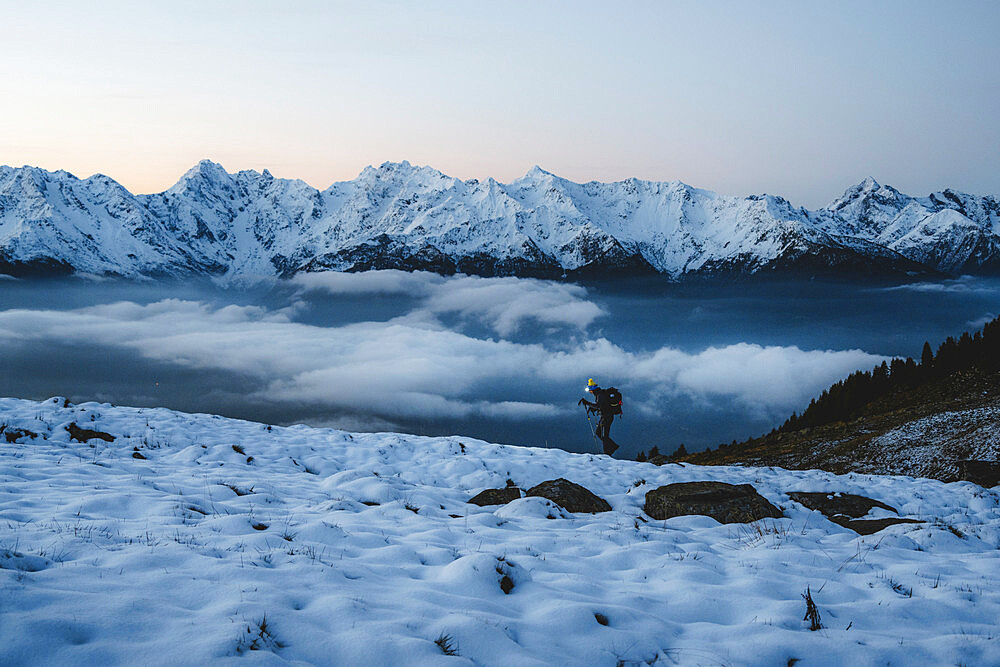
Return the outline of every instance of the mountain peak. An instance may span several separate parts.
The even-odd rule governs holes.
[[[526,173],[524,178],[541,178],[555,175],[550,172],[542,168],[536,164],[529,169]]]
[[[406,171],[414,169],[412,164],[407,160],[403,160],[398,162],[390,161],[385,161],[379,166],[379,170],[386,171],[392,170],[393,171]]]
[[[857,184],[848,188],[844,193],[843,198],[863,196],[879,190],[882,186],[873,177],[869,176]]]
[[[361,172],[360,177],[368,176],[369,177],[384,176],[390,174],[407,174],[427,169],[427,167],[422,168],[413,166],[409,161],[405,160],[399,162],[389,161],[384,161],[377,167],[370,165],[366,166]]]
[[[176,184],[167,191],[172,192],[180,192],[195,184],[207,182],[222,182],[230,179],[231,175],[224,169],[222,165],[213,161],[204,158],[182,175],[182,176]]]
[[[873,191],[878,189],[882,186],[871,176],[867,176],[859,183],[858,188],[864,191]]]
[[[230,175],[221,164],[207,159],[201,160],[184,174],[180,180],[190,177],[207,177],[212,178],[227,177]]]
[[[202,171],[221,171],[227,173],[221,164],[209,159],[202,159],[192,168]]]
[[[430,166],[413,165],[407,159],[400,162],[385,161],[376,168],[370,165],[365,167],[359,175],[358,180],[364,182],[382,181],[400,183],[416,178],[419,182],[427,184],[439,184],[434,187],[440,187],[440,182],[457,182],[455,179]]]
[[[845,190],[842,196],[828,206],[827,209],[834,211],[842,209],[847,206],[856,201],[866,199],[876,193],[891,197],[901,194],[890,186],[886,186],[882,185],[872,177],[868,176],[859,183]]]

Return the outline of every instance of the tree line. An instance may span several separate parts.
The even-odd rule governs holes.
[[[942,379],[956,372],[977,368],[986,372],[1000,371],[1000,317],[996,317],[972,335],[965,331],[957,340],[950,336],[934,352],[929,342],[924,343],[920,360],[895,358],[868,371],[858,371],[833,385],[812,401],[801,415],[795,413],[776,431],[787,432],[852,419],[860,415],[866,405],[894,391],[910,389]]]

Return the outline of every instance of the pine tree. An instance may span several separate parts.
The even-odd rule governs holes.
[[[935,357],[935,376],[942,377],[958,369],[958,344],[954,337],[949,336],[940,346]]]
[[[933,367],[934,357],[932,349],[929,342],[925,341],[922,351],[921,356],[920,366],[925,376],[929,375],[930,371]]]
[[[858,371],[832,385],[817,398],[811,400],[809,405],[801,414],[793,413],[778,429],[773,429],[769,435],[780,432],[789,432],[839,421],[847,421],[860,415],[867,405],[892,391],[913,387],[942,378],[954,372],[975,367],[987,372],[1000,371],[1000,316],[972,335],[965,333],[958,338],[948,337],[935,354],[929,342],[924,342],[919,365],[911,357],[904,360],[896,358],[881,364],[868,372]]]

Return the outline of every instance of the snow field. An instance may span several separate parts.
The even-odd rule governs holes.
[[[40,435],[0,441],[0,664],[201,664],[243,659],[262,664],[486,664],[490,665],[649,664],[816,664],[995,664],[1000,662],[1000,493],[968,483],[768,468],[658,466],[553,450],[496,445],[460,437],[430,438],[392,434],[357,434],[298,426],[284,428],[217,417],[91,403],[67,407],[57,398],[42,402],[0,398],[0,424]],[[785,512],[786,518],[728,526],[698,515],[654,522],[642,512],[645,492],[667,483],[700,480],[748,483]],[[861,537],[788,499],[788,491],[843,491],[878,498],[926,524],[897,526]],[[611,503],[612,513],[571,514],[541,498],[523,498],[504,506],[482,508],[465,503],[474,493],[512,481],[523,489],[560,476],[581,484]],[[65,427],[71,423],[116,435],[115,441],[73,442]],[[803,619],[808,586],[825,628],[812,633]]]

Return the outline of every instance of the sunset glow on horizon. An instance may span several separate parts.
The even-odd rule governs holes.
[[[136,193],[162,192],[202,158],[220,162],[228,171],[269,169],[277,177],[299,178],[318,188],[355,177],[366,165],[406,160],[461,178],[516,179],[536,164],[570,180],[672,179],[727,194],[776,193],[807,207],[823,206],[867,175],[917,196],[946,186],[981,194],[1000,194],[1000,39],[1000,3],[844,2],[832,6],[797,2],[629,3],[615,6],[596,3],[415,4],[402,2],[343,3],[181,2],[155,6],[122,2],[3,3],[0,51],[5,65],[0,78],[0,164],[69,170],[81,178],[103,172]]]

